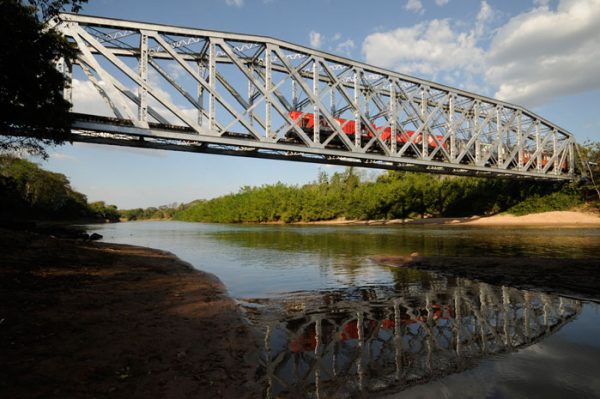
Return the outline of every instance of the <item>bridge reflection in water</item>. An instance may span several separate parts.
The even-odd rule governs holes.
[[[354,290],[298,293],[278,299],[267,300],[257,306],[248,306],[250,321],[264,332],[256,379],[264,388],[264,397],[345,397],[377,392],[394,392],[473,367],[482,359],[491,355],[514,351],[531,345],[552,334],[577,316],[581,310],[581,303],[575,300],[506,287],[498,287],[463,279],[440,279],[427,290],[400,296],[393,287],[367,287]]]

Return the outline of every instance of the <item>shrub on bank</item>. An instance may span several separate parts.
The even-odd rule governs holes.
[[[509,213],[517,216],[536,213],[555,211],[563,211],[571,209],[583,203],[580,194],[569,192],[556,192],[543,196],[535,195],[508,209],[507,213]]]

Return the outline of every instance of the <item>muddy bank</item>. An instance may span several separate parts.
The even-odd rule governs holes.
[[[600,258],[590,259],[533,258],[517,257],[425,257],[413,256],[395,257],[378,256],[370,258],[376,262],[393,267],[403,267],[435,272],[449,276],[455,276],[482,281],[490,284],[511,286],[516,288],[540,291],[587,300],[592,300],[600,302]]]
[[[5,398],[153,398],[157,397],[182,398],[255,397],[254,387],[245,384],[254,368],[244,359],[255,343],[252,332],[242,318],[234,301],[227,296],[225,288],[215,276],[195,270],[169,253],[145,248],[77,240],[55,239],[43,235],[0,230],[0,397]]]

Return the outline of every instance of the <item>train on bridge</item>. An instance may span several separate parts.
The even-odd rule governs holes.
[[[335,121],[340,128],[353,142],[359,134],[360,141],[363,145],[375,137],[374,131],[378,136],[388,146],[393,139],[392,128],[388,126],[384,127],[371,124],[371,130],[363,124],[357,124],[355,120],[334,117]],[[290,111],[289,116],[311,139],[315,128],[315,115],[311,113],[306,113],[299,111]],[[416,146],[422,146],[424,133],[410,130],[395,129],[395,139],[397,144],[403,146],[410,142]],[[449,151],[449,143],[443,135],[427,134],[427,147],[429,153],[436,153],[433,159],[443,160],[443,155],[440,151],[435,152],[436,148],[440,146]],[[326,135],[332,134],[335,130],[324,117],[319,117],[318,122],[319,131]],[[523,162],[527,163],[533,158],[531,162],[533,168],[537,167],[537,160],[532,152],[523,149]],[[490,152],[498,151],[490,144],[480,143],[480,150],[488,160]],[[539,158],[542,169],[546,167],[553,155],[545,150]],[[559,166],[561,171],[567,173],[569,169],[569,162],[565,159]],[[286,137],[293,140],[298,138],[296,133],[293,129],[287,132]],[[458,150],[461,151],[467,144],[460,139],[457,144]],[[417,155],[409,146],[405,155]],[[334,144],[343,144],[338,140]],[[465,158],[462,163],[468,162]]]

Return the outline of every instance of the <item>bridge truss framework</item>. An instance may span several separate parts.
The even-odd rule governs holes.
[[[104,100],[113,115],[73,114],[73,141],[332,164],[461,175],[501,176],[557,180],[574,178],[575,140],[572,134],[541,117],[521,107],[271,38],[62,13],[48,24],[77,45],[80,52],[74,66],[62,61],[58,65],[71,83],[75,72],[92,85]],[[67,84],[64,97],[71,100],[79,85]],[[314,115],[314,126],[302,127],[298,121]],[[347,134],[350,123],[359,134]]]

